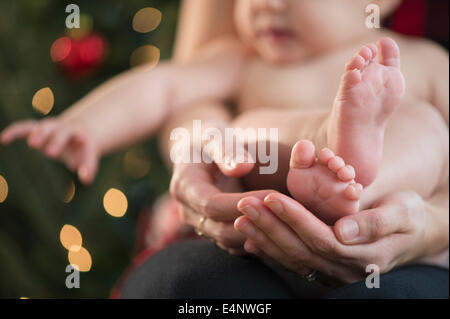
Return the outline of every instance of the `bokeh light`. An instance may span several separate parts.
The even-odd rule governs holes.
[[[50,54],[52,61],[56,63],[59,62],[63,61],[70,54],[71,48],[71,41],[69,37],[61,37],[54,41],[52,45],[50,50]]]
[[[68,203],[70,203],[74,197],[75,195],[76,190],[75,183],[71,180],[70,180],[67,187],[66,191],[63,198],[63,202]]]
[[[148,7],[140,10],[136,13],[133,19],[132,24],[133,29],[137,32],[142,33],[146,33],[155,30],[159,25],[162,19],[162,13],[157,9]]]
[[[126,174],[131,177],[136,179],[141,178],[148,174],[150,170],[150,163],[143,152],[138,149],[132,149],[127,151],[124,157],[123,162],[124,169]]]
[[[34,95],[32,100],[32,104],[33,108],[39,112],[44,115],[47,115],[52,110],[54,103],[54,96],[52,91],[48,86],[37,91]]]
[[[92,265],[92,259],[90,254],[86,248],[82,247],[77,251],[73,251],[73,250],[69,251],[68,256],[69,261],[72,266],[82,272],[86,272],[90,270]]]
[[[130,58],[130,63],[131,67],[135,67],[140,66],[145,64],[148,68],[154,67],[158,64],[160,57],[160,50],[156,47],[152,45],[145,45],[136,49],[132,54]]]
[[[101,36],[97,35],[92,35],[89,37],[84,39],[81,44],[79,50],[80,50],[79,54],[81,61],[88,64],[92,64],[96,62],[101,60],[104,55],[106,49],[105,44]]]
[[[6,200],[8,193],[8,184],[5,178],[1,175],[0,176],[0,203],[2,203]]]
[[[66,29],[66,33],[69,34],[72,39],[79,39],[84,37],[90,33],[92,31],[94,22],[92,16],[87,14],[82,13],[81,15],[80,13],[80,28],[78,28]]]
[[[126,213],[128,206],[128,202],[126,196],[119,190],[114,188],[110,188],[105,194],[103,199],[103,203],[105,211],[109,214],[114,217],[122,217]]]
[[[60,241],[61,243],[64,247],[65,248],[70,251],[79,251],[82,247],[82,236],[79,230],[75,227],[71,225],[65,224],[62,228],[60,232]]]

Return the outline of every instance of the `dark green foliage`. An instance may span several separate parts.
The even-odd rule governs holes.
[[[107,297],[112,287],[130,261],[133,253],[136,220],[139,210],[167,189],[169,178],[167,171],[158,155],[156,140],[152,139],[136,146],[146,153],[151,163],[150,173],[139,181],[126,176],[122,163],[125,150],[108,156],[102,160],[101,169],[94,184],[89,187],[83,187],[76,181],[76,194],[71,204],[65,204],[61,199],[64,195],[68,179],[78,180],[61,164],[47,159],[39,153],[28,148],[25,142],[17,142],[8,147],[0,146],[0,175],[4,176],[9,185],[9,194],[5,202],[0,205],[0,297],[17,298],[24,296],[32,298],[63,297]],[[168,58],[171,51],[177,15],[178,0],[110,0],[106,1],[16,0],[1,0],[0,5],[0,130],[15,121],[27,118],[42,118],[31,107],[32,96],[38,89],[50,86],[55,96],[55,106],[49,116],[56,115],[101,83],[116,74],[129,68],[129,58],[134,49],[145,44],[152,44],[161,49],[161,58]],[[68,80],[50,59],[49,49],[53,41],[65,33],[65,6],[70,3],[79,4],[82,14],[88,14],[92,17],[94,30],[104,35],[109,43],[109,55],[98,71],[86,79],[75,81]],[[59,231],[64,224],[72,224],[80,230],[83,236],[83,245],[91,254],[94,263],[90,272],[81,274],[81,288],[69,290],[65,287],[67,252],[59,242]],[[140,34],[133,31],[131,24],[134,14],[140,9],[149,6],[157,8],[163,13],[162,23],[156,30],[147,34]],[[111,187],[119,188],[127,195],[129,203],[127,214],[122,218],[117,219],[107,215],[102,206],[103,194]]]

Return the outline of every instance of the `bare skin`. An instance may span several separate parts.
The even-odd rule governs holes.
[[[360,13],[351,0],[330,11],[337,14],[336,19],[332,19],[328,16],[307,26],[297,25],[295,21],[305,22],[312,13],[322,11],[332,5],[334,1],[286,1],[266,2],[240,1],[238,13],[241,23],[248,22],[247,16],[253,9],[261,16],[265,15],[284,18],[288,14],[306,15],[300,19],[280,19],[282,26],[268,26],[260,33],[248,26],[242,25],[238,28],[244,39],[244,48],[241,42],[232,43],[228,40],[219,40],[209,46],[195,60],[182,66],[166,65],[159,69],[165,76],[156,76],[153,72],[137,78],[157,81],[161,78],[170,83],[170,90],[151,89],[142,91],[153,107],[150,112],[146,112],[147,103],[131,103],[138,113],[127,108],[125,113],[111,112],[110,103],[127,92],[125,84],[129,81],[121,81],[112,89],[104,91],[95,102],[85,103],[68,117],[61,117],[54,127],[68,129],[78,128],[80,123],[96,123],[96,119],[108,119],[109,127],[120,127],[124,130],[97,130],[93,124],[88,131],[90,139],[104,141],[87,150],[93,154],[102,154],[117,147],[131,143],[153,131],[166,116],[168,109],[179,112],[183,107],[195,101],[207,99],[223,102],[230,99],[236,101],[238,113],[262,107],[278,107],[274,113],[281,119],[278,126],[275,114],[258,112],[258,121],[252,119],[255,127],[283,126],[284,136],[280,138],[289,150],[301,138],[314,138],[325,123],[339,85],[339,78],[346,60],[367,43],[374,42],[385,36],[391,36],[398,43],[403,54],[403,65],[407,85],[405,98],[398,110],[408,106],[408,112],[393,114],[392,119],[396,119],[403,125],[387,127],[387,134],[397,134],[404,129],[415,130],[419,126],[426,134],[431,133],[423,128],[443,127],[429,109],[437,108],[448,124],[448,66],[448,56],[434,46],[422,41],[409,40],[383,31],[368,31],[363,24],[352,16],[347,16],[347,12]],[[426,167],[434,172],[417,170],[419,160],[416,156],[408,168],[419,173],[408,185],[414,185],[419,194],[432,194],[437,187],[436,174],[446,182],[448,174],[439,161],[445,162],[445,129],[428,135],[420,134],[419,138],[428,151],[421,153],[422,159],[431,160],[422,154],[444,153],[444,157],[434,156],[437,160]],[[28,138],[31,144],[57,158],[72,146],[71,139],[60,140],[60,130],[47,129],[48,126],[22,123],[2,133],[3,142],[8,143],[17,138]],[[385,176],[394,190],[401,189],[398,184],[405,183],[404,172],[397,174],[397,167],[404,168],[404,163],[396,153],[386,151],[389,166],[394,168],[384,170],[382,161],[379,176]],[[372,203],[386,191],[383,184],[376,181],[370,186],[376,196],[362,196],[361,205]],[[273,176],[271,185],[285,187],[285,179],[289,166],[287,160],[285,166],[280,165],[280,175]],[[417,155],[417,144],[400,147],[395,141],[384,146],[393,150],[409,151],[410,157]],[[87,182],[92,181],[95,171],[91,166],[79,165],[80,178]],[[267,185],[262,176],[255,180],[250,174],[247,185]],[[293,113],[301,120],[286,125]],[[245,119],[244,114],[235,124],[244,127]],[[427,65],[416,63],[425,56],[429,57]],[[318,149],[326,145],[326,141],[314,141]],[[59,145],[58,152],[50,152],[54,144]],[[342,21],[354,21],[354,25],[342,25]],[[116,111],[121,109],[120,103],[114,103]],[[40,141],[39,146],[32,143],[35,137]],[[401,121],[404,116],[413,122]],[[151,116],[155,113],[161,115],[156,119]],[[389,2],[380,0],[386,7]],[[104,143],[109,145],[103,151]],[[320,33],[321,37],[311,36]],[[426,143],[434,140],[431,146]],[[317,30],[309,29],[319,26]]]
[[[309,141],[301,140],[293,148],[290,165],[290,169],[287,180],[287,186],[292,196],[307,208],[314,212],[322,220],[329,224],[332,224],[341,217],[349,214],[353,214],[359,211],[359,201],[363,188],[361,184],[355,182],[355,171],[353,167],[349,165],[345,165],[344,161],[327,148],[322,149],[318,157],[316,157],[314,145]]]
[[[417,195],[413,193],[409,196],[389,195],[373,209],[340,219],[334,227],[336,239],[347,245],[356,245],[384,240],[383,252],[368,245],[362,246],[364,252],[359,259],[377,255],[389,262],[394,262],[398,265],[397,259],[385,254],[386,250],[399,254],[406,252],[425,253],[421,256],[430,256],[448,246],[448,182],[443,176],[443,187],[424,205],[417,206]],[[244,112],[256,106],[270,107],[270,101],[294,110],[300,103],[304,109],[320,109],[329,107],[336,92],[341,69],[338,65],[345,63],[345,58],[364,43],[360,42],[352,48],[343,48],[349,52],[340,55],[338,64],[332,63],[333,59],[325,63],[323,56],[319,59],[310,60],[299,69],[281,70],[259,63],[254,63],[253,81],[241,92],[254,87],[254,92],[248,100],[243,96],[240,101],[250,101],[247,105],[241,103],[243,115],[237,121],[244,127],[258,127],[257,122],[274,126],[273,122],[284,123],[280,128],[280,143],[288,150],[284,153],[289,155],[290,150],[287,145],[294,145],[299,138],[312,138],[306,132],[318,121],[322,121],[325,116],[318,112],[312,112],[315,119],[305,122],[299,133],[296,123],[298,116],[296,111],[289,111],[282,115],[277,111]],[[404,66],[408,65],[403,71],[407,79],[407,100],[413,100],[414,116],[420,119],[422,108],[436,108],[448,124],[448,55],[435,46],[420,40],[406,40],[386,31],[383,35],[393,37],[401,46]],[[208,203],[218,203],[217,196],[202,195],[185,198],[186,192],[181,188],[175,187],[180,183],[185,184],[189,180],[192,185],[197,185],[197,179],[189,174],[190,169],[175,169],[176,173],[173,180],[174,190],[173,195],[182,201],[181,211],[184,221],[193,227],[197,227],[201,216],[209,216],[203,227],[207,236],[214,238],[220,247],[235,253],[236,243],[242,241],[223,220],[227,215],[231,222],[236,215],[235,208],[228,203],[235,198],[242,198],[246,193],[239,194],[223,201],[224,207],[220,208]],[[397,235],[389,236],[397,231],[405,233],[407,225],[424,227],[408,233],[415,234],[427,233],[426,240],[420,242],[421,249],[416,243],[407,248],[399,248],[394,239]],[[280,254],[268,254],[265,250],[268,246],[264,244],[258,246],[249,238],[245,246],[248,252],[255,253],[264,258],[269,257],[282,264],[287,265]],[[199,21],[192,16],[190,29],[184,28],[179,32],[186,38],[194,39],[196,43],[206,43],[201,39],[205,31],[191,26]],[[359,225],[359,234],[351,237],[345,236],[345,223],[351,219]],[[284,185],[276,178],[260,180],[258,186],[282,189]],[[261,78],[260,74],[268,72],[268,79],[278,79],[257,93]],[[302,262],[297,259],[290,265],[294,264],[293,270],[305,274],[311,270],[297,271],[304,265],[308,265],[308,260]],[[375,1],[387,10],[386,5],[392,10],[400,1]],[[422,56],[433,56],[426,64],[414,63],[418,54]],[[294,74],[303,75],[298,79],[307,86],[291,86]],[[327,77],[322,77],[320,72],[315,72],[316,65],[327,66]],[[412,211],[423,212],[430,220],[423,223]],[[402,136],[404,126],[388,128],[392,133]],[[213,29],[217,23],[231,25],[231,20],[220,19],[206,28]],[[385,160],[397,160],[396,152],[387,152],[393,154]],[[377,41],[373,34],[365,36],[368,41]],[[183,116],[183,121],[175,123],[188,122],[189,116],[186,111]],[[417,256],[410,258],[403,258],[402,263],[421,257]],[[292,129],[286,128],[286,123],[293,119]],[[321,87],[321,95],[310,88]],[[389,206],[389,201],[396,196],[395,205]],[[277,230],[267,229],[266,234],[273,234]],[[220,108],[216,102],[207,102],[216,108]],[[396,145],[385,145],[385,147],[395,150]],[[308,226],[310,233],[314,234],[316,230]],[[324,81],[329,79],[330,74],[336,81]],[[283,104],[275,101],[281,96]],[[317,248],[312,240],[311,250]],[[170,123],[166,127],[168,131],[174,123]],[[196,52],[191,50],[192,58],[196,56]],[[424,83],[424,78],[433,88]],[[442,259],[436,258],[436,262],[441,263]],[[303,94],[290,93],[294,90]],[[347,282],[349,278],[340,278]],[[411,134],[411,141],[416,138]],[[327,6],[335,4],[327,2]],[[402,107],[408,103],[403,101]],[[224,175],[229,173],[223,169]],[[381,220],[389,220],[388,224]],[[380,183],[377,187],[384,188]],[[413,129],[408,133],[415,133]],[[408,239],[408,243],[415,242]],[[287,174],[287,169],[282,173]]]
[[[404,93],[404,79],[400,69],[400,55],[398,47],[391,39],[386,38],[380,41],[378,45],[382,53],[376,63],[378,50],[376,46],[370,45],[364,47],[348,62],[330,115],[326,132],[327,145],[341,157],[336,156],[330,149],[323,149],[320,153],[317,161],[314,153],[314,145],[303,141],[297,143],[292,152],[289,174],[287,180],[287,186],[291,194],[301,203],[314,212],[322,219],[331,224],[342,216],[355,213],[359,210],[359,201],[362,191],[362,185],[367,186],[372,183],[377,175],[382,159],[383,146],[387,122],[396,107],[397,108]],[[354,165],[345,165],[343,158],[349,163]],[[363,184],[355,183],[355,179]]]

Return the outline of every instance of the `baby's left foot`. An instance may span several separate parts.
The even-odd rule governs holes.
[[[405,90],[404,78],[400,70],[400,54],[398,46],[392,39],[384,38],[378,42],[378,48],[372,44],[364,47],[347,63],[346,71],[342,78],[340,88],[333,106],[328,129],[328,146],[348,163],[352,164],[356,171],[357,181],[366,186],[372,183],[377,174],[382,157],[384,134],[387,122],[394,110],[399,104]],[[378,61],[374,60],[378,55]]]
[[[309,141],[299,141],[294,147],[291,154],[290,169],[287,180],[287,186],[289,191],[294,198],[322,220],[331,225],[341,217],[358,212],[359,208],[359,201],[362,190],[362,185],[355,183],[355,171],[352,166],[346,165],[340,157],[335,156],[333,152],[326,148],[321,151],[318,158],[316,158],[314,145]]]

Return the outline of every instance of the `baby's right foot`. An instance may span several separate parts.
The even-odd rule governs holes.
[[[362,190],[362,186],[354,181],[355,175],[355,171],[350,165],[346,165],[342,159],[334,155],[332,151],[328,149],[323,149],[320,153],[318,159],[316,159],[314,145],[309,141],[300,141],[293,147],[290,164],[290,169],[287,180],[287,186],[289,191],[294,198],[322,220],[328,224],[332,225],[335,221],[344,216],[358,212],[359,208],[359,201]]]

